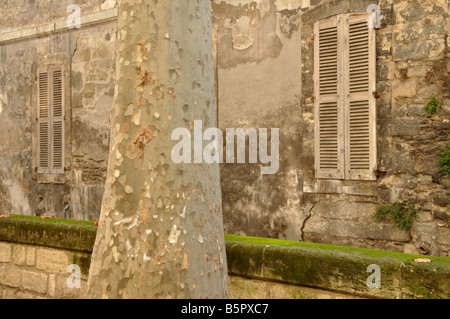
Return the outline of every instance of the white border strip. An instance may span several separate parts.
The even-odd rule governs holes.
[[[65,32],[72,30],[80,30],[78,29],[69,29],[67,26],[67,20],[65,19],[54,23],[50,23],[34,27],[24,28],[23,29],[0,33],[0,45],[2,45],[47,36],[51,34]],[[81,17],[81,28],[84,28],[99,24],[117,20],[118,14],[118,9],[116,8],[111,9],[87,15]]]

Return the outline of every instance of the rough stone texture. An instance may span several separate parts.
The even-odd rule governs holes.
[[[10,244],[2,243],[0,245],[0,263],[9,263],[11,259],[11,246]]]
[[[44,273],[40,273],[32,271],[27,271],[23,270],[22,273],[22,288],[42,294],[46,293],[47,289],[47,283],[48,275]]]
[[[13,260],[16,265],[24,265],[26,260],[26,250],[24,247],[18,246],[13,246],[12,255]]]
[[[450,177],[438,172],[436,152],[448,143],[450,126],[449,116],[450,58],[448,2],[441,0],[368,0],[361,1],[339,0],[212,0],[219,128],[280,128],[280,167],[277,174],[260,176],[258,164],[221,164],[225,232],[229,233],[319,242],[398,251],[412,251],[441,256],[450,255],[448,199],[450,192]],[[68,218],[94,220],[98,218],[102,199],[109,140],[108,115],[114,93],[116,22],[104,24],[13,44],[0,45],[0,212],[62,217],[63,208],[69,203]],[[377,84],[378,170],[384,174],[376,182],[317,181],[314,176],[313,29],[314,22],[336,14],[366,11],[368,4],[379,4],[382,16],[381,28],[377,30]],[[69,67],[70,91],[66,147],[67,170],[63,177],[38,176],[35,171],[35,72],[38,65],[49,59],[63,61]],[[62,20],[68,17],[65,9],[69,3],[78,3],[84,15],[114,7],[116,0],[62,1],[48,9],[30,1],[9,0],[0,3],[0,31],[8,31]],[[374,224],[369,217],[379,205],[397,201],[413,204],[424,212],[410,232],[397,231],[388,224]],[[432,94],[444,101],[444,107],[431,117],[423,109]]]
[[[65,250],[40,246],[35,246],[25,245],[21,243],[8,243],[0,242],[1,246],[9,246],[13,253],[13,258],[8,262],[4,262],[0,264],[0,295],[2,299],[29,299],[52,298],[81,298],[86,290],[87,275],[89,268],[90,254],[82,253],[71,250]],[[72,264],[79,265],[81,270],[80,283],[80,288],[69,288],[67,284],[67,279],[71,275],[67,271],[67,267]],[[24,252],[29,259],[26,264],[22,263],[18,264],[16,256],[13,252]],[[36,254],[36,263],[34,263],[34,254]],[[91,250],[94,243],[91,241]]]
[[[360,297],[332,292],[318,289],[282,284],[274,282],[251,279],[235,276],[229,276],[231,299],[362,299]]]
[[[8,44],[0,44],[0,142],[0,156],[2,164],[0,168],[0,212],[63,217],[63,209],[69,203],[69,208],[66,217],[80,219],[97,220],[102,199],[109,143],[109,127],[108,118],[114,93],[116,21],[94,25],[89,27]],[[66,94],[65,99],[65,144],[65,174],[55,175],[36,174],[36,71],[38,67],[49,63],[64,64]],[[0,13],[4,17],[0,23],[0,31],[4,32],[12,30],[18,31],[28,27],[63,21],[68,17],[67,6],[72,3],[79,4],[83,15],[114,7],[115,1],[92,0],[88,1],[61,1],[57,4],[49,6],[41,1],[27,2],[13,0],[1,2]]]
[[[63,20],[68,17],[67,8],[70,4],[76,4],[80,7],[82,14],[88,14],[111,8],[115,6],[117,0],[63,0],[56,2],[51,5],[43,5],[37,1],[7,0],[9,1],[3,1],[0,5],[0,14],[3,18],[0,22],[0,29],[8,30],[12,30],[23,27],[39,26],[41,23],[53,20]]]
[[[12,265],[7,264],[9,265],[0,265],[0,285],[9,287],[13,288],[17,288],[20,287],[21,283],[21,270]]]
[[[29,266],[33,266],[35,265],[36,257],[36,248],[32,247],[28,247],[27,251],[26,260],[26,265]]]
[[[37,250],[36,255],[36,268],[40,270],[51,272],[58,272],[62,273],[66,272],[67,266],[69,265],[68,260],[69,262],[69,256],[65,252],[53,249],[48,249],[42,248]]]
[[[436,243],[438,230],[447,229],[446,216],[439,209],[446,205],[446,197],[450,194],[448,186],[449,177],[437,172],[437,151],[448,143],[448,73],[447,69],[429,75],[431,84],[427,82],[427,73],[438,61],[447,60],[449,52],[445,45],[448,11],[445,1],[316,1],[311,2],[259,0],[252,3],[245,1],[213,1],[213,21],[218,34],[216,47],[219,126],[223,130],[228,127],[280,128],[280,169],[276,175],[260,177],[258,164],[221,164],[225,232],[235,234],[320,242],[399,251],[404,251],[406,244],[413,243],[418,253],[423,242],[432,248],[425,253],[439,256],[449,254],[449,246]],[[365,12],[369,4],[377,4],[381,7],[382,28],[377,31],[377,50],[378,170],[387,173],[374,182],[322,181],[314,179],[313,36],[314,22],[336,14]],[[421,228],[425,233],[413,233],[396,230],[390,224],[375,224],[370,217],[381,204],[399,201],[413,204],[441,219],[426,220],[441,226],[437,228]],[[423,108],[432,94],[444,100],[444,107],[435,116],[428,116]]]
[[[230,277],[230,297],[234,299],[251,299],[255,298],[274,299],[344,299],[367,298],[442,298],[448,297],[450,277],[449,258],[430,257],[432,263],[424,264],[415,263],[411,261],[422,256],[355,248],[259,238],[255,238],[226,235],[226,244]],[[14,251],[25,250],[36,250],[38,255],[42,252],[48,265],[41,264],[38,268],[27,265],[18,265],[13,262],[0,264],[0,299],[83,298],[87,285],[87,273],[89,269],[90,253],[81,254],[75,251],[13,243],[0,242],[0,245],[10,245]],[[378,264],[381,269],[381,289],[369,289],[365,283],[369,275],[366,268],[372,264]],[[66,268],[70,264],[78,264],[81,268],[80,288],[69,288],[67,283],[70,273],[59,270]],[[64,257],[59,259],[55,268],[55,256]]]
[[[448,298],[450,287],[450,266],[448,257],[430,257],[431,263],[417,263],[412,260],[423,256],[375,250],[337,246],[268,239],[233,236],[227,236],[227,255],[230,274],[247,278],[268,280],[334,291],[353,295],[380,298],[394,298],[398,299],[417,298]],[[380,278],[381,288],[370,288],[367,284],[369,275],[368,270],[369,265],[378,265],[380,269]]]
[[[93,243],[95,239],[97,228],[93,222],[83,221],[79,221],[64,219],[42,219],[38,217],[12,215],[11,218],[0,219],[0,241],[19,243],[49,247],[55,247],[63,249],[68,249],[81,252],[91,251]],[[34,264],[36,257],[36,249],[27,252],[27,264]],[[5,255],[8,248],[5,245]]]
[[[448,5],[446,1],[343,1],[327,1],[302,15],[302,88],[301,105],[303,121],[298,124],[303,128],[299,174],[304,178],[302,203],[309,202],[316,203],[311,215],[303,226],[304,240],[309,241],[400,251],[410,251],[438,256],[447,256],[450,248],[444,239],[448,234],[448,218],[442,213],[448,205],[446,197],[450,194],[448,186],[449,176],[439,172],[437,152],[449,142],[448,119],[450,115],[448,86],[449,52],[445,44],[448,14]],[[381,29],[376,30],[377,38],[377,79],[378,171],[383,173],[376,182],[357,182],[360,186],[369,185],[366,190],[355,194],[350,194],[337,182],[319,182],[313,177],[314,157],[313,105],[314,90],[312,81],[313,67],[313,23],[334,14],[354,12],[365,12],[369,3],[379,4],[381,11]],[[389,224],[375,224],[370,217],[380,205],[397,201],[414,205],[423,211],[410,232],[396,230]],[[430,117],[423,108],[433,94],[444,101],[444,107]]]

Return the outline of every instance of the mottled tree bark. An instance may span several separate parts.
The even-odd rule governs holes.
[[[220,180],[218,164],[174,164],[171,159],[171,150],[176,141],[171,141],[171,133],[177,127],[187,127],[192,133],[194,120],[203,120],[203,128],[216,127],[216,106],[212,54],[212,33],[210,0],[122,0],[119,6],[118,29],[118,41],[116,51],[116,88],[111,120],[110,153],[105,191],[96,241],[92,257],[86,297],[92,298],[228,298],[228,280],[222,221]]]

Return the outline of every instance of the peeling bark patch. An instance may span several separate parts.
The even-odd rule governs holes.
[[[144,154],[144,150],[147,143],[152,139],[153,135],[153,133],[149,125],[145,129],[142,125],[137,133],[135,140],[132,144],[132,152],[134,152],[137,146],[138,152],[138,157],[141,163],[143,162]]]
[[[141,72],[139,76],[139,83],[138,87],[144,87],[150,83],[151,84],[155,83],[154,82],[154,79],[151,77],[150,72],[147,68]],[[140,70],[140,68],[137,69]]]

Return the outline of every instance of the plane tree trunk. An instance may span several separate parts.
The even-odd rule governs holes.
[[[216,126],[216,106],[212,54],[211,0],[182,1],[178,0],[122,0],[119,5],[118,30],[116,52],[116,80],[114,104],[111,113],[110,151],[106,183],[97,236],[92,256],[86,296],[90,298],[228,298],[227,268],[223,232],[220,180],[218,164],[176,164],[172,162],[171,153],[175,142],[171,141],[171,132],[177,128],[188,128],[192,133],[194,120],[202,120],[204,128]]]

